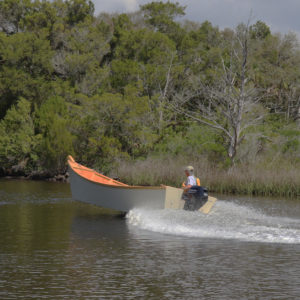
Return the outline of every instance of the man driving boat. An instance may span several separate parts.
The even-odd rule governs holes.
[[[182,183],[182,186],[184,190],[184,194],[185,193],[193,186],[200,186],[200,179],[195,177],[194,174],[194,168],[191,166],[187,166],[184,171],[187,178],[186,178],[185,182]]]
[[[194,168],[191,166],[187,166],[185,169],[186,180],[187,181],[183,182],[182,187],[184,191],[182,195],[182,199],[185,200],[184,209],[187,210],[193,211],[199,209],[207,200],[208,199],[207,194],[207,190],[201,187],[200,184],[200,179],[195,177],[194,174]]]

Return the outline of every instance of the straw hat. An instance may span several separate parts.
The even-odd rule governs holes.
[[[193,166],[187,166],[186,168],[185,166],[185,171],[191,172],[195,171],[194,170]]]

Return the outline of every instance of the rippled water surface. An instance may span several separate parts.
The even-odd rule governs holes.
[[[193,212],[165,210],[148,211],[144,210],[133,210],[124,218],[105,210],[73,201],[67,184],[41,182],[1,180],[0,185],[0,299],[300,299],[300,200],[256,198],[243,198],[219,196],[219,200],[210,215]]]

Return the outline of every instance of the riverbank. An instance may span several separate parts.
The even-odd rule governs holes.
[[[280,169],[273,167],[243,166],[233,167],[229,169],[224,169],[214,166],[206,160],[191,159],[192,163],[187,161],[183,157],[173,158],[163,158],[148,158],[142,161],[120,162],[118,166],[111,171],[108,175],[112,177],[118,177],[122,182],[133,185],[157,186],[161,184],[180,187],[185,178],[183,167],[188,164],[193,164],[195,171],[195,175],[200,178],[202,186],[207,187],[210,192],[224,194],[263,196],[278,196],[294,198],[300,197],[300,171],[296,166],[293,168]],[[38,180],[56,182],[69,182],[69,173],[53,175],[45,171],[46,172],[33,172],[29,174],[20,172],[16,173],[12,172],[2,172],[0,178],[10,179],[33,180]]]
[[[63,174],[52,175],[48,175],[40,173],[38,174],[33,173],[31,174],[19,174],[3,173],[0,177],[0,178],[7,179],[26,180],[38,180],[42,181],[59,182],[63,182],[68,183],[69,181],[69,173],[67,172]]]
[[[254,165],[250,166],[242,165],[226,169],[218,168],[206,160],[195,160],[191,159],[192,163],[183,158],[180,157],[176,158],[149,158],[143,161],[129,162],[122,162],[114,172],[124,182],[135,185],[158,185],[163,184],[175,186],[180,186],[185,179],[183,167],[188,164],[192,164],[195,169],[195,175],[200,178],[202,186],[206,187],[212,192],[226,194],[253,195],[258,196],[281,196],[295,198],[300,197],[300,172],[297,166],[279,169],[275,167]]]

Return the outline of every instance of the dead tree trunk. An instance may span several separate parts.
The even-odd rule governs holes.
[[[225,58],[221,57],[223,71],[221,76],[210,85],[205,85],[199,79],[194,79],[196,88],[194,91],[184,91],[180,94],[175,95],[176,100],[174,108],[190,118],[224,133],[227,141],[227,153],[229,158],[234,162],[239,146],[245,136],[245,131],[248,127],[256,125],[265,115],[257,108],[261,108],[258,103],[261,98],[258,89],[252,85],[247,73],[249,49],[249,24],[240,26],[235,33],[234,39],[231,42],[230,59],[225,62]]]

